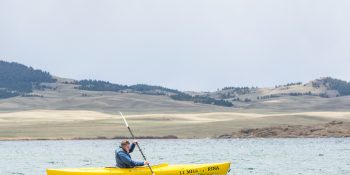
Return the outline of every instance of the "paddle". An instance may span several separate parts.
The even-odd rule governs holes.
[[[133,133],[126,120],[126,119],[120,111],[120,114],[122,117],[126,126],[128,129],[132,137],[132,139],[136,140],[135,139],[135,137]],[[143,152],[138,143],[139,142],[136,142],[136,146],[137,146],[141,154],[145,161],[147,161],[147,160]],[[152,168],[148,163],[148,166],[152,174],[152,175],[156,175],[155,174],[152,169]]]

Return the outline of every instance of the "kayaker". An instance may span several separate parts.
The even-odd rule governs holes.
[[[132,168],[138,166],[150,165],[149,164],[149,162],[145,161],[143,162],[135,161],[131,159],[130,153],[132,153],[137,143],[137,142],[135,139],[132,144],[127,140],[123,140],[125,141],[122,141],[120,146],[119,148],[115,150],[116,164],[117,167],[122,168]]]

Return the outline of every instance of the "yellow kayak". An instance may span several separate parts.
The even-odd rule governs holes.
[[[154,170],[155,175],[227,175],[230,168],[230,162],[225,162],[223,163],[201,164],[194,164],[172,165],[164,164],[152,166],[153,172]],[[145,166],[146,167],[126,168],[117,168],[113,167],[99,168],[83,168],[61,169],[47,169],[47,175],[151,175],[149,168]]]

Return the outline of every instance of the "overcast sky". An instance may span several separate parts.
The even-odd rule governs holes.
[[[123,0],[29,0],[0,0],[0,59],[18,62],[48,71],[57,76],[79,79],[88,78],[106,80],[116,83],[125,84],[146,83],[184,90],[213,90],[226,86],[269,86],[300,81],[305,82],[319,77],[330,76],[350,81],[350,0],[330,0],[240,0],[236,1],[228,0],[157,0],[143,1]]]

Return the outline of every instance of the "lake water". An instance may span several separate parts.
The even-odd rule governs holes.
[[[140,144],[150,162],[155,164],[167,162],[172,164],[183,163],[200,163],[230,161],[232,162],[230,174],[245,175],[333,175],[350,175],[350,139],[331,139],[246,139],[214,140],[210,139],[190,140],[141,140]],[[0,175],[45,175],[45,168],[86,167],[93,167],[114,166],[114,148],[118,146],[119,140],[79,140],[77,141],[0,141]],[[141,159],[140,153],[136,150],[132,155],[134,159]]]

